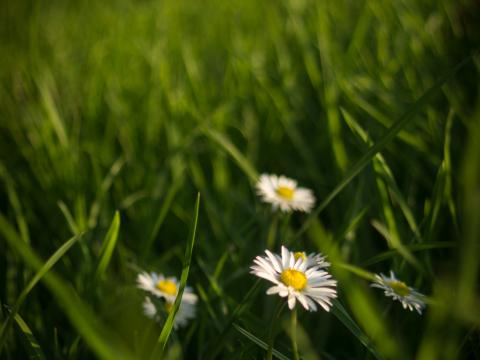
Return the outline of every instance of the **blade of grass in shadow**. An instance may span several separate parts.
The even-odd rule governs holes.
[[[251,299],[257,292],[260,288],[261,282],[259,278],[255,283],[250,289],[241,301],[236,307],[230,316],[223,328],[220,334],[216,337],[214,342],[206,353],[202,358],[207,359],[215,359],[220,352],[227,338],[228,333],[234,322],[246,309],[248,304]]]
[[[45,273],[42,279],[47,287],[56,299],[60,307],[76,329],[99,358],[111,360],[124,359],[134,359],[129,349],[125,346],[123,342],[116,338],[109,328],[106,327],[93,312],[80,298],[70,286],[59,276],[53,272]],[[0,213],[0,233],[6,241],[9,247],[16,251],[28,266],[36,270],[41,269],[44,264],[35,252],[26,244],[22,241],[16,231],[8,221]]]
[[[412,252],[424,251],[437,249],[450,248],[454,248],[459,245],[454,242],[445,242],[433,242],[422,244],[415,244],[407,245],[407,248]],[[396,250],[389,250],[378,254],[362,263],[362,266],[366,267],[391,258],[399,254]]]
[[[30,292],[42,278],[57,262],[79,239],[81,239],[82,235],[78,235],[71,238],[64,243],[43,265],[33,277],[27,285],[22,291],[17,300],[15,304],[4,322],[0,331],[0,355],[6,339],[6,336],[15,316],[16,315],[27,296]]]
[[[384,149],[407,124],[418,115],[423,108],[440,90],[445,83],[454,76],[472,59],[473,55],[464,59],[447,74],[442,77],[418,99],[416,103],[397,120],[387,131],[384,136],[371,147],[365,153],[345,175],[342,179],[309,216],[306,220],[301,228],[291,237],[287,243],[291,243],[295,239],[299,237],[307,230],[311,223],[328,205],[371,161],[377,153]]]
[[[166,320],[158,339],[152,354],[151,359],[162,358],[165,348],[167,342],[173,327],[175,317],[181,302],[182,297],[186,284],[188,278],[195,239],[199,211],[200,199],[200,193],[198,193],[193,214],[188,241],[186,247],[182,272],[180,280],[180,286],[173,306]]]
[[[24,340],[29,358],[30,359],[42,360],[46,359],[41,347],[38,342],[30,328],[20,315],[17,312],[14,316],[15,321],[20,329]]]
[[[382,359],[382,357],[377,353],[370,340],[364,333],[361,329],[348,313],[341,303],[337,299],[333,299],[333,307],[331,308],[332,314],[346,326],[364,346],[368,348],[371,353],[373,354],[376,359]]]
[[[258,173],[250,162],[241,153],[231,142],[231,141],[222,134],[214,130],[210,129],[204,129],[203,132],[207,137],[214,141],[219,145],[236,161],[239,166],[252,181],[256,181],[258,178]]]
[[[96,272],[95,278],[100,281],[104,276],[107,268],[112,256],[118,237],[120,225],[120,216],[118,211],[116,211],[114,217],[107,233],[103,241],[102,246],[100,253],[100,258]]]
[[[269,349],[268,348],[268,345],[263,341],[245,329],[238,325],[234,323],[233,326],[238,332],[250,340],[261,348],[265,350]],[[273,348],[272,353],[276,358],[283,360],[287,360],[290,358],[289,357],[282,354],[282,353],[275,349],[274,350]]]
[[[418,225],[415,220],[414,216],[408,205],[403,195],[400,191],[397,185],[392,172],[385,160],[383,156],[380,153],[375,156],[374,160],[377,164],[376,172],[382,177],[398,204],[410,228],[414,234],[416,239],[422,241]],[[373,143],[368,134],[353,117],[351,114],[344,109],[342,109],[342,114],[347,124],[354,133],[361,138],[363,142],[371,146]]]

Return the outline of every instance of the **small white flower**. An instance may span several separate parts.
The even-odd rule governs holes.
[[[174,302],[179,289],[179,281],[174,277],[166,277],[162,274],[142,272],[137,277],[137,285],[139,288],[149,292],[157,297],[161,297],[165,298],[167,302]],[[193,292],[191,288],[187,286],[184,290],[182,298],[182,302],[185,301],[195,304],[197,300],[197,296]]]
[[[188,321],[194,318],[196,312],[196,308],[195,304],[183,300],[183,297],[175,317],[173,326],[175,330],[179,327],[183,327],[187,325]],[[158,310],[156,305],[152,301],[150,297],[146,296],[143,304],[144,314],[148,317],[160,322],[162,320],[161,311]],[[166,299],[162,299],[165,318],[171,310],[173,306],[174,302],[168,302]]]
[[[279,176],[272,174],[262,174],[256,185],[257,194],[259,195],[264,202],[271,204],[274,210],[279,209],[284,212],[295,210],[306,212],[310,212],[315,204],[315,197],[312,191],[309,189],[297,187],[297,182],[294,180],[283,176]]]
[[[307,311],[317,311],[317,303],[328,312],[332,304],[330,300],[337,297],[336,287],[337,281],[333,280],[330,274],[322,269],[329,266],[321,255],[312,254],[308,256],[301,252],[295,253],[282,246],[281,252],[281,256],[271,253],[268,249],[265,252],[267,256],[257,256],[254,260],[254,265],[251,266],[251,273],[261,278],[271,281],[275,285],[267,290],[267,295],[278,294],[282,297],[287,297],[289,309],[293,309],[297,299]]]
[[[396,278],[394,272],[390,270],[390,277],[386,276],[382,274],[378,275],[377,273],[375,276],[375,282],[370,285],[373,287],[379,288],[383,290],[385,295],[390,297],[401,302],[404,309],[408,308],[412,312],[414,308],[419,314],[422,314],[422,311],[425,307],[424,295],[418,292],[401,281]]]

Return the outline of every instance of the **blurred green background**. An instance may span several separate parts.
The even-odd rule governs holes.
[[[189,327],[171,335],[166,356],[170,358],[201,358],[256,359],[266,354],[257,341],[265,341],[276,298],[264,296],[265,286],[245,300],[255,280],[247,271],[254,257],[263,252],[274,215],[255,197],[254,184],[259,173],[270,172],[290,176],[314,191],[321,208],[312,216],[297,214],[281,219],[276,245],[293,238],[292,248],[327,253],[339,285],[339,301],[345,314],[299,312],[299,349],[303,359],[437,359],[480,358],[478,271],[480,248],[480,139],[479,57],[470,57],[480,46],[480,3],[475,0],[323,0],[142,1],[124,0],[114,2],[76,1],[3,1],[0,17],[0,318],[3,324],[20,297],[18,315],[0,339],[2,359],[148,358],[162,327],[142,316],[142,294],[135,286],[135,276],[142,270],[162,272],[179,278],[197,191],[201,193],[199,222],[188,282],[200,296],[197,318]],[[400,278],[430,297],[424,316],[408,312],[368,286],[369,273],[395,271]],[[22,298],[21,293],[42,265],[70,237],[80,234],[47,275]],[[118,209],[119,232],[114,251],[103,276],[97,275],[107,232]],[[280,318],[275,349],[291,358],[288,329]],[[350,172],[370,146],[385,140],[381,155],[370,155],[358,175]],[[385,138],[386,132],[406,113],[411,119],[393,140]],[[445,83],[435,84],[466,58],[466,64]],[[436,94],[425,104],[417,102],[429,88]],[[344,178],[346,182],[337,196],[328,197]]]

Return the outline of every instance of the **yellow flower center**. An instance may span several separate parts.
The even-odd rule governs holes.
[[[161,280],[156,284],[156,288],[161,291],[167,294],[168,295],[176,295],[177,291],[177,287],[175,283],[171,281],[167,280]]]
[[[305,261],[307,258],[306,254],[304,253],[306,252],[295,252],[294,255],[294,257],[296,261],[301,258],[302,259]]]
[[[410,288],[403,282],[399,281],[393,281],[389,282],[389,284],[392,289],[397,295],[402,296],[406,296],[410,294],[411,292]]]
[[[280,279],[285,285],[290,286],[296,290],[301,290],[306,287],[307,282],[307,278],[304,273],[293,269],[286,269],[281,273],[280,278]]]
[[[280,186],[276,189],[276,193],[281,197],[287,200],[292,200],[294,195],[294,189],[284,186]]]

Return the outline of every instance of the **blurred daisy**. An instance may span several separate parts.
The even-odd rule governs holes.
[[[307,267],[310,267],[316,265],[320,267],[318,268],[326,268],[330,266],[331,265],[330,263],[325,261],[326,257],[327,256],[321,255],[323,254],[312,253],[308,255],[304,252],[293,252],[295,260],[297,260],[300,258],[307,262]]]
[[[295,180],[282,176],[262,174],[256,185],[257,194],[259,195],[264,202],[271,204],[274,210],[279,209],[284,212],[295,210],[306,212],[310,212],[315,203],[315,197],[312,191],[309,189],[297,187],[297,183]]]
[[[251,273],[276,284],[267,290],[267,295],[276,294],[282,297],[287,297],[289,309],[294,309],[297,299],[307,311],[317,311],[317,303],[328,312],[332,304],[330,300],[337,297],[336,286],[337,282],[333,280],[330,274],[322,269],[330,265],[323,261],[323,257],[312,254],[308,256],[303,253],[295,253],[282,246],[281,251],[281,256],[271,253],[268,249],[265,252],[267,256],[257,256],[254,260],[254,265],[251,266]]]
[[[162,274],[142,272],[137,277],[137,285],[139,288],[149,292],[157,297],[162,297],[168,302],[173,303],[177,295],[179,288],[179,281],[174,277],[166,277]],[[195,304],[197,300],[197,296],[193,292],[191,288],[187,286],[184,290],[182,300],[183,301]]]
[[[379,288],[385,291],[384,292],[385,296],[391,297],[395,300],[401,301],[404,309],[408,308],[412,312],[414,308],[419,314],[422,314],[422,310],[425,308],[424,295],[416,291],[412,288],[408,286],[403,282],[397,279],[393,271],[390,271],[390,277],[386,276],[382,274],[378,275],[377,273],[375,276],[375,282],[370,285],[373,287]]]
[[[153,319],[158,322],[162,321],[162,314],[167,317],[173,306],[174,302],[170,302],[165,299],[159,300],[157,305],[153,302],[150,297],[146,296],[144,301],[142,305],[143,305],[144,314],[148,317]],[[195,303],[191,303],[186,301],[182,298],[180,305],[175,317],[173,326],[175,330],[179,327],[183,327],[187,325],[189,321],[195,317],[196,309]]]

